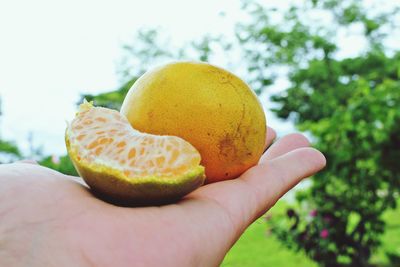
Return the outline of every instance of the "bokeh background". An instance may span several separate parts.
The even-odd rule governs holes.
[[[400,1],[362,0],[277,0],[271,1],[254,0],[186,1],[182,0],[114,1],[49,1],[0,0],[0,162],[5,163],[24,158],[34,158],[44,165],[68,174],[76,173],[65,151],[64,134],[66,122],[72,119],[77,105],[85,98],[99,105],[118,109],[128,89],[145,70],[160,64],[175,60],[195,60],[206,61],[234,72],[250,84],[263,103],[269,125],[275,128],[280,136],[293,131],[304,132],[327,157],[328,168],[292,191],[269,212],[253,224],[227,255],[221,266],[400,266],[400,210],[399,206],[400,174]]]

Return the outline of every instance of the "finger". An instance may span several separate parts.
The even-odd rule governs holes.
[[[285,136],[281,138],[270,147],[260,159],[260,163],[263,163],[274,158],[278,157],[295,149],[303,147],[309,147],[310,143],[307,138],[303,135],[299,133],[293,133],[295,134],[290,134]]]
[[[271,145],[273,141],[276,137],[276,133],[274,129],[270,127],[267,128],[267,132],[266,139],[264,149],[265,150]]]
[[[231,219],[233,226],[238,234],[239,234],[250,224],[257,218],[266,212],[269,208],[273,206],[280,197],[304,178],[312,175],[323,168],[326,162],[324,156],[318,151],[312,148],[300,148],[262,164],[253,167],[239,178],[234,180],[216,183],[205,186],[196,191],[197,197],[214,201],[228,213]]]
[[[323,154],[314,148],[306,148],[302,147],[291,151],[281,156],[275,158],[262,164],[256,166],[242,176],[241,179],[247,183],[252,188],[256,188],[255,194],[257,195],[259,205],[265,205],[260,209],[262,211],[271,206],[282,196],[297,184],[303,179],[312,175],[324,168],[326,164],[326,160]]]

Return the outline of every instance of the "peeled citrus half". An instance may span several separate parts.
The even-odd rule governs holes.
[[[132,128],[127,119],[115,110],[95,106],[87,102],[80,105],[77,115],[68,126],[66,132],[66,146],[71,159],[80,175],[95,193],[112,202],[131,204],[161,203],[176,200],[187,194],[203,184],[205,178],[204,169],[200,164],[201,158],[199,153],[192,145],[179,137],[171,136],[162,136],[142,133]]]

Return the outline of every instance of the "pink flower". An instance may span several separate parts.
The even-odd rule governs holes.
[[[309,214],[311,217],[316,217],[318,212],[317,211],[316,209],[312,210],[311,210]]]
[[[52,163],[57,164],[61,163],[60,162],[60,160],[58,156],[56,155],[52,155],[51,158]]]
[[[323,229],[320,233],[320,237],[323,239],[326,239],[329,235],[329,231],[327,229]]]

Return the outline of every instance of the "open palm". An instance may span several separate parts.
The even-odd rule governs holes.
[[[24,163],[5,164],[0,166],[0,266],[218,266],[227,252],[248,226],[275,204],[277,200],[303,178],[311,175],[323,168],[326,162],[322,154],[309,146],[308,142],[302,135],[292,134],[282,138],[273,144],[262,157],[258,165],[250,169],[238,179],[206,185],[191,193],[178,203],[159,207],[126,208],[112,205],[95,198],[77,177],[66,176],[57,172],[34,164]],[[270,128],[267,142],[268,146],[275,137],[274,131]]]

